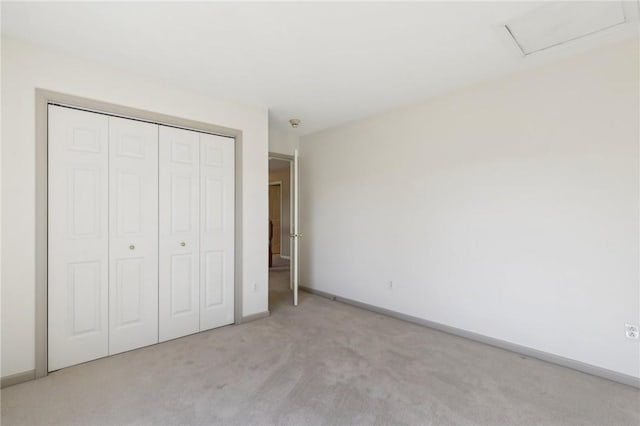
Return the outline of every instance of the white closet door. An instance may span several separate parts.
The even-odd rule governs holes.
[[[158,125],[115,117],[109,117],[109,124],[109,231],[110,235],[109,256],[109,353],[113,354],[152,344],[158,342]]]
[[[199,331],[199,176],[199,134],[192,131],[160,126],[159,131],[159,222],[160,226],[159,259],[159,340],[164,341]]]
[[[200,134],[201,176],[200,231],[200,329],[204,330],[233,323],[234,319],[234,164],[234,139],[206,134]]]
[[[48,111],[49,176],[48,180],[49,226],[48,251],[48,367],[49,371],[84,362],[108,355],[108,116],[56,106],[49,106]]]

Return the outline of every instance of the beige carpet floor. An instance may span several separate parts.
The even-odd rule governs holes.
[[[426,328],[304,293],[297,308],[291,307],[286,264],[271,270],[270,317],[242,325],[225,327],[57,371],[46,378],[2,389],[2,425],[202,425],[206,424],[269,425],[361,424],[460,425],[640,425],[640,390]]]

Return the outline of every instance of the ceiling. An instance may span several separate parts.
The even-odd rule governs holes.
[[[179,87],[207,93],[216,98],[269,107],[271,120],[284,125],[292,117],[301,118],[300,134],[305,134],[399,106],[410,104],[440,93],[608,43],[638,36],[637,1],[623,3],[629,23],[525,57],[505,30],[504,24],[540,7],[538,2],[300,2],[273,3],[221,2],[102,2],[36,3],[2,1],[2,34],[52,47],[127,70],[152,76]]]

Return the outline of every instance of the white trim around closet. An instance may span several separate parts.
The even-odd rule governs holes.
[[[261,313],[244,318],[242,310],[242,130],[229,128],[118,105],[36,88],[36,154],[35,159],[36,185],[36,295],[35,330],[36,334],[35,351],[35,379],[48,375],[47,356],[48,341],[47,336],[47,328],[48,225],[48,105],[52,104],[173,127],[228,137],[235,139],[235,213],[234,250],[235,254],[234,309],[234,323],[237,324],[266,316],[268,312]]]

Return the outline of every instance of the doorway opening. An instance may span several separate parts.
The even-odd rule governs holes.
[[[284,306],[297,305],[296,253],[297,245],[296,218],[297,214],[296,203],[296,157],[277,154],[269,154],[269,215],[268,219],[269,229],[269,310],[272,312]]]
[[[274,256],[278,267],[280,258],[287,260],[290,259],[288,247],[282,245],[286,240],[283,234],[286,230],[287,215],[283,205],[286,200],[287,204],[290,200],[283,193],[284,181],[272,181],[270,172],[269,193],[269,267],[274,267]]]

